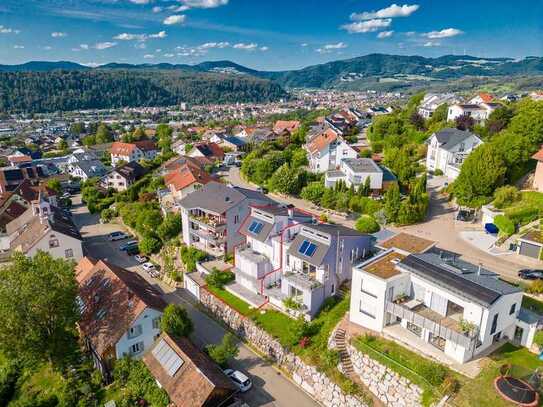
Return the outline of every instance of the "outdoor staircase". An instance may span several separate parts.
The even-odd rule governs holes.
[[[338,289],[336,295],[340,298],[342,299],[349,295],[350,291],[351,284],[351,280],[346,280],[348,281],[344,281]]]
[[[340,358],[340,362],[344,373],[347,377],[348,376],[352,381],[355,374],[351,359],[349,354],[346,348],[346,342],[345,344],[346,336],[346,331],[343,329],[337,329],[335,336],[336,347],[339,353]]]

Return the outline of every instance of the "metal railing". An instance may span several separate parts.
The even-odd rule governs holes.
[[[401,305],[389,301],[386,304],[386,311],[397,317],[404,319],[413,324],[428,330],[433,334],[440,337],[453,342],[467,349],[471,349],[474,347],[477,340],[479,331],[476,329],[466,333],[457,331],[444,326],[437,322],[423,316]]]

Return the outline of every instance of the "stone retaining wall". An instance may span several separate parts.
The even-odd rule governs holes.
[[[258,327],[253,321],[243,316],[203,288],[200,293],[200,301],[207,309],[237,333],[242,338],[248,342],[273,361],[277,365],[292,376],[293,381],[320,403],[327,407],[368,407],[365,403],[353,396],[347,395],[333,382],[324,374],[320,372],[313,366],[308,365],[299,357],[283,348],[279,342],[266,332]]]

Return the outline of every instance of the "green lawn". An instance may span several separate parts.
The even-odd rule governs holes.
[[[243,315],[247,316],[252,313],[253,309],[250,305],[241,299],[234,295],[224,289],[211,286],[207,285],[206,289],[221,299],[230,306],[236,310]]]
[[[269,309],[262,312],[255,313],[252,317],[256,324],[274,337],[285,347],[289,347],[292,345],[293,331],[296,329],[297,321],[278,311]]]
[[[497,394],[494,388],[493,381],[499,374],[499,369],[502,364],[511,364],[515,366],[513,375],[526,376],[530,375],[534,369],[543,367],[543,362],[538,359],[536,355],[531,353],[526,348],[518,348],[510,344],[506,344],[497,351],[491,355],[488,365],[484,367],[481,373],[474,379],[465,381],[462,385],[459,392],[453,402],[453,406],[464,407],[503,407],[512,406],[512,404],[505,401]]]

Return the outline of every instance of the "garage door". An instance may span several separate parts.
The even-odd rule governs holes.
[[[195,282],[185,275],[185,288],[199,300],[200,299],[199,294],[199,287]]]
[[[529,243],[523,242],[521,242],[519,253],[519,254],[530,257],[534,258],[539,259],[540,247],[540,246]]]

